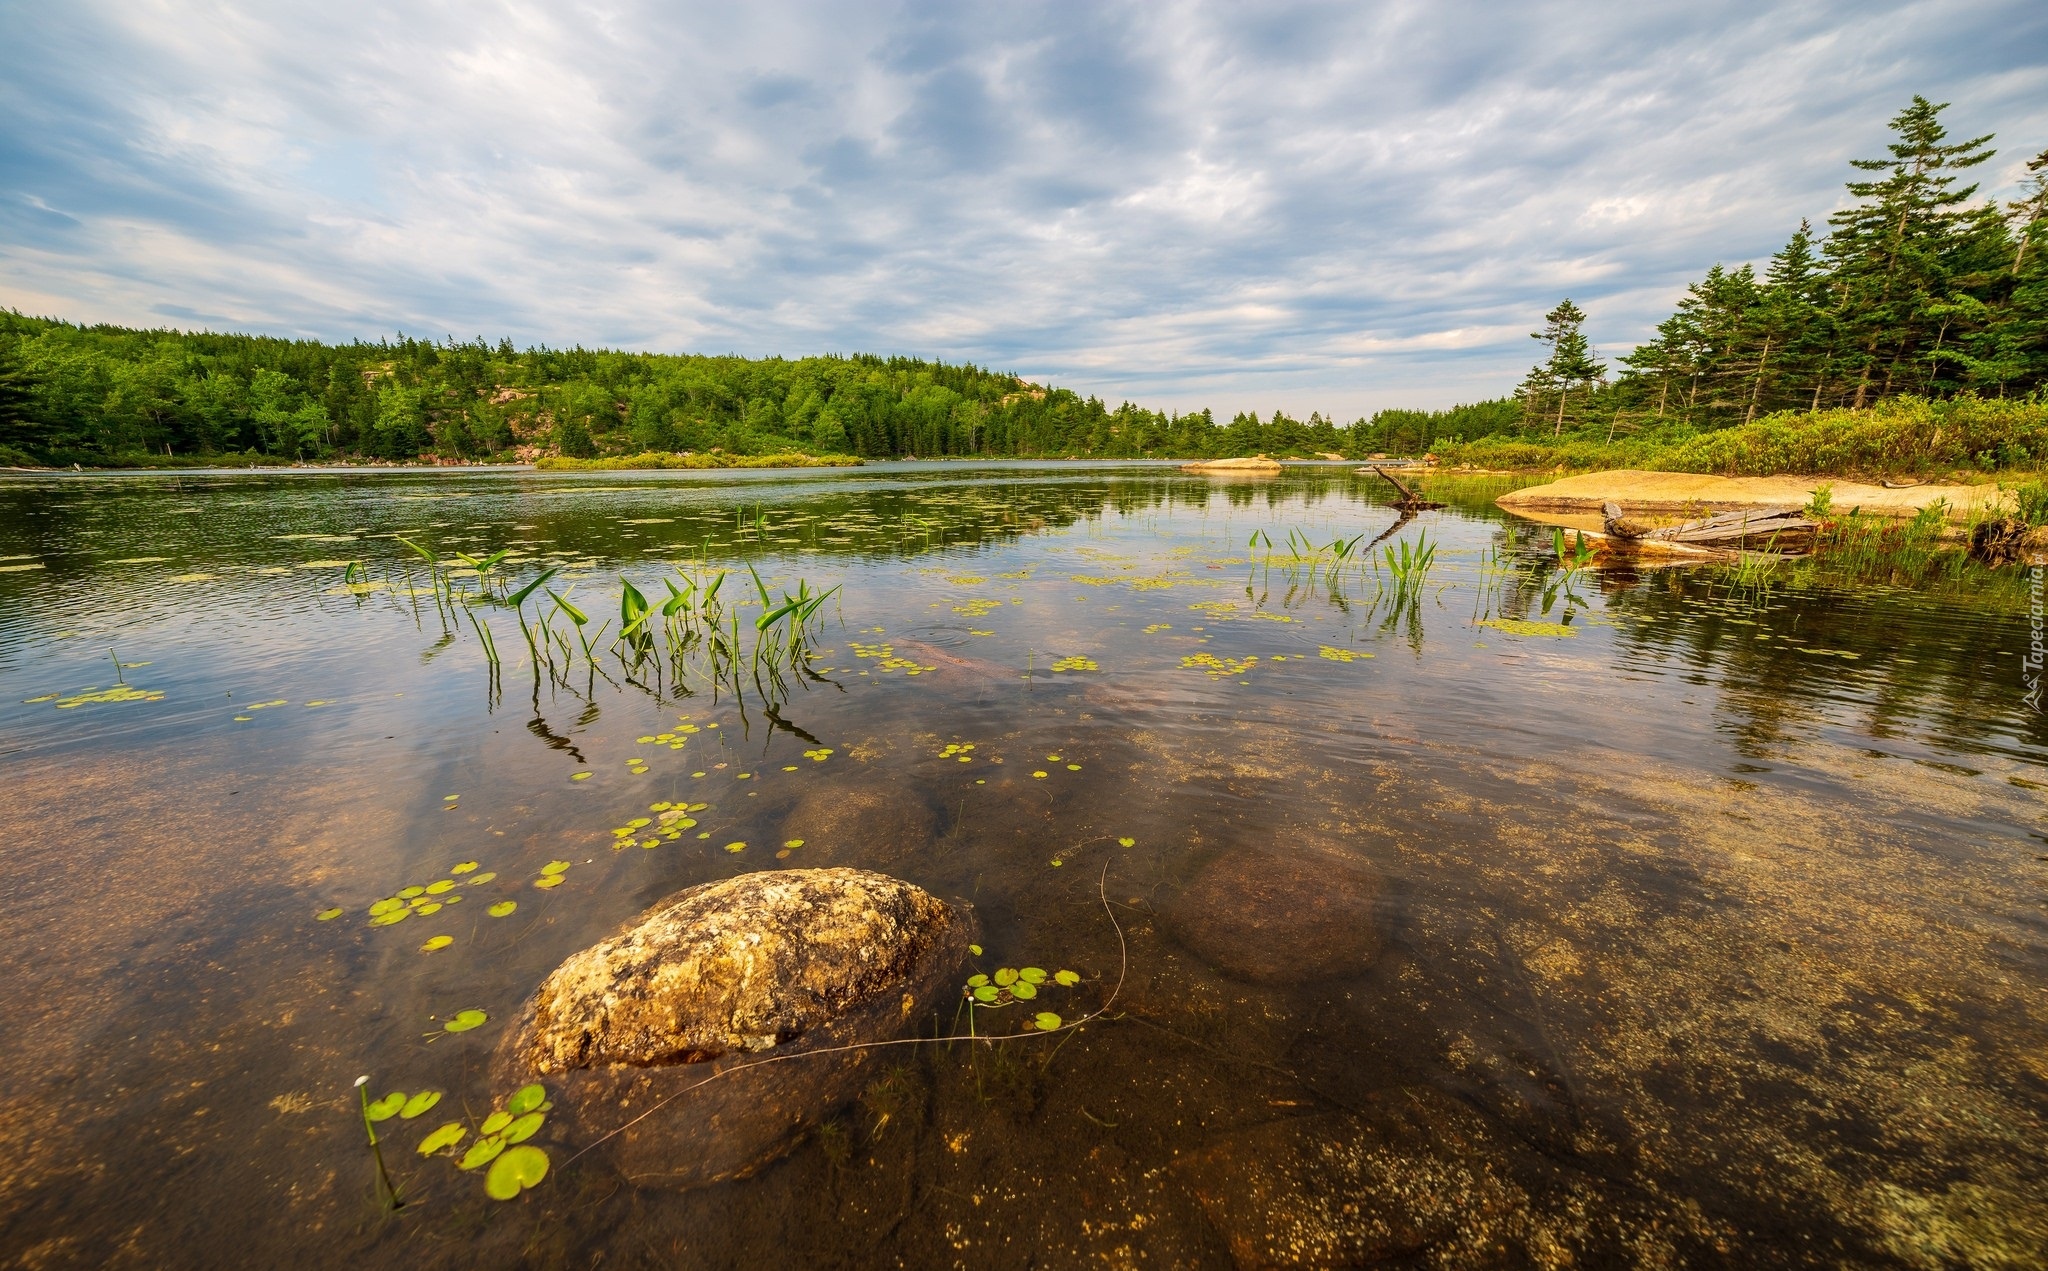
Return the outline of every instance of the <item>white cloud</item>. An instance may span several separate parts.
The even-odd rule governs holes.
[[[2048,140],[2048,18],[2026,3],[1657,5],[1327,4],[732,6],[515,2],[464,6],[102,0],[0,9],[0,303],[87,320],[215,325],[343,338],[396,331],[758,354],[863,350],[964,358],[1156,405],[1355,414],[1393,402],[1441,404],[1505,390],[1531,360],[1525,332],[1566,291],[1588,309],[1601,346],[1625,350],[1713,260],[1757,259],[1839,203],[1847,159],[1880,152],[1886,119],[1915,91],[1949,101],[1956,131],[2001,133],[2000,182]]]

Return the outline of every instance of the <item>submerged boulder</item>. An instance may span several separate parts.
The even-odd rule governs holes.
[[[807,793],[783,819],[784,837],[803,840],[803,846],[792,850],[796,860],[808,865],[848,865],[871,868],[899,868],[925,858],[933,849],[939,821],[929,805],[913,792],[896,786],[867,783],[818,787]]]
[[[561,1091],[578,1135],[591,1140],[628,1126],[609,1142],[624,1172],[636,1182],[688,1187],[748,1174],[780,1156],[799,1131],[860,1092],[875,1052],[837,1048],[907,1037],[951,994],[971,936],[969,917],[914,885],[864,870],[840,868],[762,872],[695,887],[674,896],[622,931],[564,960],[539,986],[498,1054],[499,1080],[508,1086],[538,1079]]]
[[[1382,946],[1378,914],[1385,886],[1381,876],[1365,864],[1306,840],[1297,840],[1287,848],[1232,848],[1203,865],[1185,889],[1162,907],[1175,939],[1219,970],[1238,978],[1263,983],[1291,983],[1363,972],[1376,960]]]

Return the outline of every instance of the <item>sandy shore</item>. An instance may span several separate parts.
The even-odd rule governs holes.
[[[1495,501],[1502,507],[1514,512],[1597,513],[1603,503],[1613,501],[1631,513],[1687,513],[1805,505],[1820,485],[1830,486],[1832,510],[1909,518],[1939,500],[1946,502],[1950,519],[1963,520],[2010,503],[2009,497],[1995,485],[1926,484],[1897,489],[1837,479],[1786,475],[1734,478],[1683,473],[1617,470],[1583,474],[1511,492]]]

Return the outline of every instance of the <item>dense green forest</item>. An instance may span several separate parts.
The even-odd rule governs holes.
[[[99,462],[262,455],[287,459],[509,458],[549,451],[577,458],[648,451],[847,454],[871,457],[981,455],[1138,457],[1337,452],[1348,440],[1327,420],[1244,414],[1219,427],[1208,412],[1171,415],[1036,386],[979,367],[864,355],[790,360],[551,349],[407,339],[342,345],[251,336],[91,326],[0,312],[0,462]]]
[[[2048,152],[2033,159],[2019,200],[1980,199],[1966,176],[1992,158],[1989,136],[1951,141],[1937,104],[1918,97],[1893,119],[1888,157],[1853,161],[1852,200],[1818,232],[1805,220],[1763,268],[1713,266],[1648,340],[1609,366],[1583,332],[1587,315],[1568,298],[1544,317],[1541,360],[1512,396],[1444,410],[1385,410],[1349,425],[1246,412],[1221,425],[1206,411],[1174,415],[1039,386],[981,367],[866,355],[755,359],[410,340],[338,345],[255,336],[84,326],[0,311],[0,463],[366,459],[586,457],[668,451],[740,455],[1208,457],[1437,452],[1478,462],[1579,464],[1683,450],[1698,438],[1743,426],[1791,427],[1903,398],[1928,405],[1916,418],[1945,417],[1941,403],[2002,399],[2020,406],[1982,419],[2048,420]],[[2017,436],[1985,440],[1968,458],[1979,468],[2040,466],[2048,456]]]

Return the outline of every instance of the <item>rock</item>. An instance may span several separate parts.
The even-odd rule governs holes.
[[[1180,472],[1209,475],[1247,475],[1260,476],[1275,475],[1284,470],[1282,464],[1263,455],[1254,457],[1234,458],[1186,463],[1180,466]]]
[[[1436,1090],[1405,1088],[1374,1093],[1360,1112],[1291,1118],[1231,1134],[1174,1164],[1173,1172],[1199,1202],[1240,1268],[1346,1268],[1407,1256],[1437,1245],[1465,1245],[1469,1254],[1494,1251],[1501,1235],[1521,1225],[1528,1198],[1491,1165],[1498,1152],[1479,1116]],[[1478,1257],[1458,1257],[1453,1265],[1475,1265]]]
[[[792,863],[898,869],[929,856],[937,837],[938,821],[930,806],[914,793],[899,786],[864,784],[811,789],[783,820],[783,839],[802,839],[805,845],[792,851]]]
[[[1385,884],[1372,868],[1297,836],[1288,849],[1230,848],[1203,866],[1186,888],[1164,906],[1164,917],[1177,940],[1218,969],[1238,978],[1265,983],[1290,983],[1362,972],[1374,962],[1382,946],[1377,912]]]
[[[496,1079],[504,1089],[537,1079],[561,1094],[576,1136],[590,1141],[630,1125],[608,1143],[629,1179],[689,1188],[751,1173],[787,1151],[798,1132],[856,1095],[875,1060],[873,1050],[835,1052],[834,1047],[906,1037],[952,996],[971,935],[971,919],[914,885],[856,869],[804,869],[750,874],[681,891],[625,930],[566,959],[538,988],[498,1053]]]
[[[2030,528],[2021,520],[2010,516],[1981,522],[1972,528],[1970,535],[1969,552],[1973,558],[1988,566],[1995,567],[2016,563],[2032,565],[2048,562],[2048,526]]]

